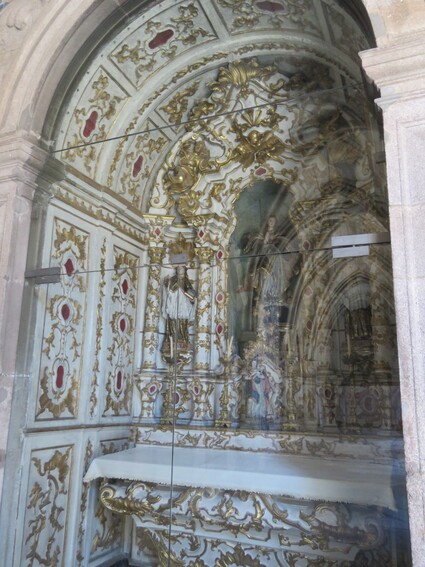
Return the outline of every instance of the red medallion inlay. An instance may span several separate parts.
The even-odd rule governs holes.
[[[132,174],[134,178],[137,177],[141,170],[143,163],[143,156],[139,156],[133,166],[133,169]]]
[[[122,283],[121,287],[124,295],[128,295],[127,294],[129,288],[128,281],[125,279]]]
[[[198,395],[199,393],[199,388],[200,387],[196,386],[195,385],[194,390],[195,395]]]
[[[217,333],[220,334],[223,332],[223,325],[220,323],[217,327]]]
[[[122,318],[120,321],[119,326],[121,331],[124,332],[125,332],[126,328],[126,322],[125,318]]]
[[[313,327],[313,322],[310,320],[308,320],[306,326],[309,331],[311,331]]]
[[[64,379],[64,366],[60,365],[58,367],[56,371],[56,378],[55,383],[57,388],[60,389],[63,387]]]
[[[258,176],[262,176],[266,174],[267,172],[267,171],[264,167],[260,167],[255,170],[255,175]]]
[[[151,50],[155,49],[161,46],[166,44],[173,36],[174,35],[174,31],[170,29],[168,29],[158,33],[149,43],[148,45]]]
[[[117,390],[121,390],[122,386],[123,377],[122,376],[122,372],[120,371],[119,370],[117,375],[116,382],[116,386]]]
[[[149,389],[149,393],[152,395],[156,392],[157,388],[155,385],[151,385]]]
[[[204,231],[201,229],[199,232],[199,237],[202,238],[203,238],[204,234]]]
[[[223,300],[223,296],[220,292],[219,294],[217,294],[216,298],[218,302],[224,301]]]
[[[71,276],[74,272],[75,269],[72,260],[69,258],[64,265],[66,272],[67,276]]]
[[[175,397],[174,395],[175,400],[175,404],[178,404],[180,399],[180,397],[178,393],[175,393]]]
[[[277,2],[269,1],[261,1],[256,3],[256,5],[259,9],[270,12],[277,12],[284,11],[284,8],[285,9],[283,5]]]
[[[98,118],[98,114],[97,111],[92,111],[89,118],[86,121],[85,126],[83,132],[83,137],[88,138],[96,127],[96,123]]]
[[[304,241],[303,244],[303,249],[305,250],[309,250],[311,247],[311,245],[309,241]]]
[[[156,228],[154,232],[156,236],[159,236],[161,234],[161,230],[158,228]]]
[[[217,254],[217,258],[220,259],[223,257],[223,253],[222,251],[218,251]]]
[[[64,304],[61,309],[61,314],[64,320],[67,321],[70,315],[70,309],[68,305],[66,304]]]

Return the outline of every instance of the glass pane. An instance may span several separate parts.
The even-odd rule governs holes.
[[[339,124],[333,164],[327,161],[329,176],[314,200],[304,200],[289,184],[271,179],[256,181],[241,194],[234,207],[234,224],[207,263],[199,256],[172,276],[178,283],[181,271],[181,302],[188,307],[175,315],[179,320],[164,340],[176,345],[173,374],[174,412],[170,433],[173,446],[173,503],[169,564],[194,565],[282,565],[287,566],[410,565],[410,559],[390,247],[385,208],[379,208],[382,188],[377,177],[375,192],[369,192],[367,205],[354,190],[358,172],[348,166],[350,160],[341,147],[351,134],[345,123]],[[188,315],[196,295],[196,313]]]

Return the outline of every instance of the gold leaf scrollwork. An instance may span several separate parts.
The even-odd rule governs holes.
[[[60,418],[66,409],[72,417],[76,417],[77,407],[77,402],[79,389],[79,385],[75,370],[73,373],[68,379],[68,386],[65,393],[58,391],[52,391],[52,385],[53,379],[47,367],[44,370],[40,383],[41,394],[39,398],[39,408],[35,416],[39,417],[44,411],[49,411],[55,419]]]
[[[34,565],[58,565],[63,551],[63,540],[57,536],[64,530],[65,524],[66,512],[63,499],[68,495],[68,485],[72,448],[69,447],[65,450],[56,449],[52,457],[43,463],[39,457],[33,457],[31,461],[39,477],[39,481],[35,481],[29,493],[29,501],[27,505],[27,510],[31,511],[32,518],[28,523],[27,536],[24,544],[29,545],[26,558],[30,567]]]

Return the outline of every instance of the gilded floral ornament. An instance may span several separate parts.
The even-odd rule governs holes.
[[[151,20],[131,33],[117,48],[111,55],[112,60],[129,79],[139,88],[150,74],[159,69],[174,57],[178,51],[185,51],[194,46],[213,40],[216,36],[198,2],[191,2],[180,5],[174,17],[165,19],[160,17]]]
[[[236,137],[239,143],[236,147],[229,155],[228,162],[235,160],[239,162],[245,170],[254,164],[262,165],[266,163],[270,160],[275,160],[283,163],[282,152],[289,147],[283,142],[272,131],[261,132],[257,130],[253,130],[245,136],[240,129]]]
[[[266,90],[270,95],[282,90],[285,85],[284,79],[279,79],[275,82],[270,82],[271,77],[275,75],[277,71],[277,67],[273,65],[267,66],[261,66],[255,58],[254,58],[250,60],[241,60],[229,63],[227,67],[221,68],[219,74],[217,81],[210,85],[212,92],[223,98],[229,87],[236,87],[239,91],[241,96],[247,97],[250,93],[253,86],[257,86],[262,90]],[[214,100],[217,97],[213,95]]]
[[[245,567],[265,567],[267,566],[258,559],[259,558],[254,558],[244,551],[242,547],[238,544],[234,548],[233,552],[228,552],[224,554],[221,554],[220,558],[216,561],[214,567],[234,567],[238,566]]]
[[[64,549],[65,545],[64,530],[67,511],[69,484],[72,460],[73,447],[58,447],[49,458],[43,453],[51,454],[51,450],[33,451],[40,456],[31,458],[34,481],[28,495],[27,514],[27,537],[25,541],[26,551],[26,565],[31,566],[35,565],[56,566],[63,562]]]
[[[182,143],[179,154],[180,158],[178,163],[168,170],[164,177],[164,185],[166,190],[171,194],[184,192],[195,187],[203,174],[212,172],[214,167],[211,162],[211,156],[204,140],[190,138]]]
[[[235,199],[230,194],[236,172],[249,170],[253,176],[255,168],[266,164],[275,170],[293,156],[287,141],[290,125],[289,80],[278,72],[274,65],[263,66],[255,59],[234,62],[219,70],[217,80],[210,84],[210,96],[196,103],[188,115],[197,122],[182,138],[175,147],[156,185],[158,192],[164,190],[168,207],[175,203],[181,216],[192,223],[195,217],[211,213],[211,205],[215,214],[231,210]],[[288,101],[286,111],[281,112],[277,105],[264,105],[265,101],[275,101],[277,96],[280,101]],[[155,196],[155,190],[150,203],[164,202],[163,198]],[[288,177],[288,168],[282,168],[283,176]],[[213,184],[209,181],[214,176]]]

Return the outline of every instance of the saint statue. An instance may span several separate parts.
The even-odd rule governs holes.
[[[270,425],[279,418],[279,406],[280,402],[279,397],[280,386],[281,379],[279,371],[269,360],[268,364],[261,360],[253,359],[248,377],[247,392],[248,396],[247,413],[248,419],[262,429],[269,429]]]
[[[166,322],[165,327],[165,335],[161,350],[162,356],[165,361],[170,363],[176,360],[178,362],[189,362],[190,356],[189,325],[194,321],[195,313],[196,293],[188,276],[186,266],[180,265],[173,276],[164,278],[163,286],[162,314]]]
[[[288,261],[283,254],[288,242],[286,238],[277,229],[277,220],[275,216],[270,215],[263,230],[249,238],[242,252],[250,257],[244,282],[243,291],[253,291],[252,303],[254,316],[258,314],[259,307],[281,306],[286,304],[285,299],[285,293],[289,285],[291,267],[288,265]]]

